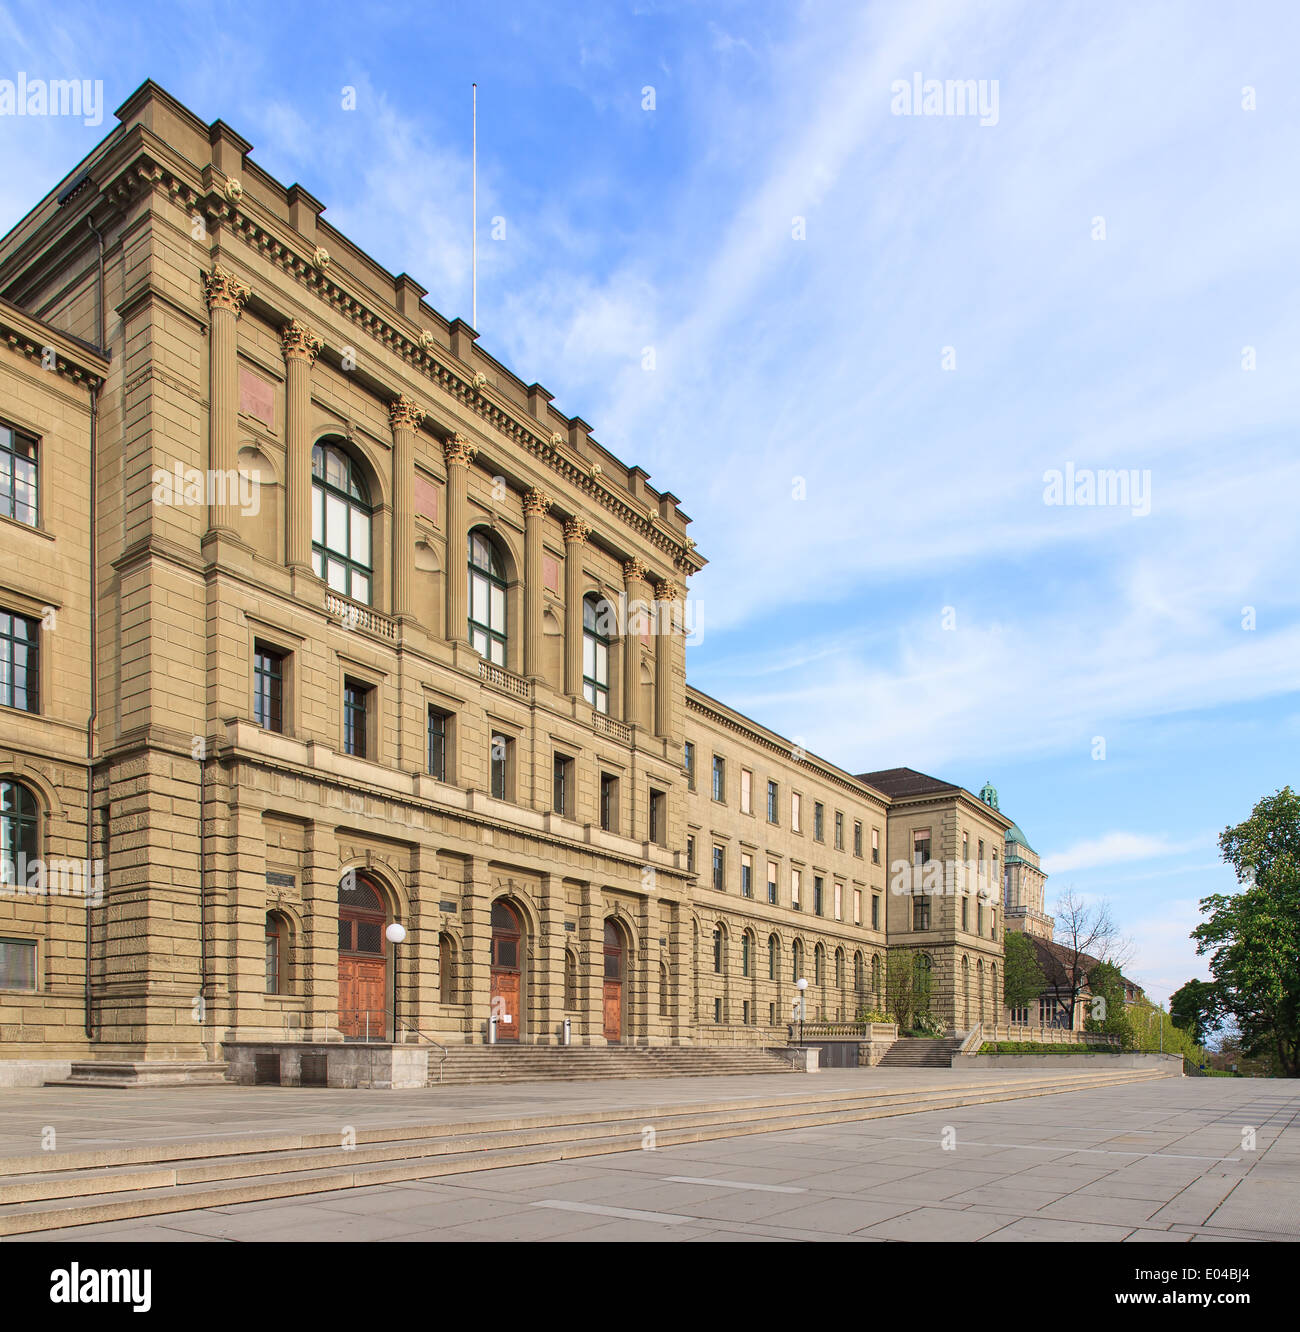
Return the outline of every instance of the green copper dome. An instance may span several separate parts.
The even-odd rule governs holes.
[[[1009,843],[1015,843],[1027,850],[1033,852],[1034,849],[1029,844],[1025,835],[1018,825],[1013,823],[1011,827],[1006,834],[1006,841]]]

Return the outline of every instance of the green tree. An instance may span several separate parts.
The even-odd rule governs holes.
[[[928,992],[924,997],[924,1007],[919,1002],[917,975],[920,964],[918,950],[910,948],[889,949],[886,958],[885,991],[885,1004],[892,1020],[898,1024],[901,1030],[910,1029],[914,1017],[928,1006]]]
[[[1122,1050],[1134,1049],[1137,1043],[1135,1030],[1126,1010],[1124,981],[1119,968],[1109,961],[1102,961],[1094,966],[1087,976],[1090,995],[1085,1030],[1120,1036]]]
[[[1247,821],[1226,829],[1218,841],[1225,861],[1233,867],[1242,889],[1233,895],[1216,894],[1201,900],[1200,909],[1208,918],[1191,933],[1200,954],[1210,955],[1210,969],[1219,993],[1221,1012],[1236,1022],[1245,1055],[1272,1054],[1275,1075],[1286,1077],[1300,1076],[1300,797],[1288,786],[1258,801]]]
[[[1038,961],[1036,953],[1028,936],[1018,931],[1004,933],[1004,1002],[1007,1007],[1013,1009],[1030,1007],[1047,987],[1046,977]]]
[[[1172,994],[1170,1001],[1170,1014],[1174,1025],[1189,1032],[1193,1041],[1198,1045],[1204,1045],[1210,1033],[1217,1024],[1220,1010],[1218,987],[1212,983],[1193,978]]]

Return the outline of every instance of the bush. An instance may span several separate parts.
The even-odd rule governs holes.
[[[1063,1055],[1083,1053],[1119,1054],[1121,1049],[1110,1045],[1019,1042],[1004,1041],[1002,1042],[985,1042],[980,1046],[979,1054],[1044,1054]]]
[[[947,1035],[947,1028],[946,1024],[927,1013],[917,1015],[913,1020],[912,1027],[912,1035],[928,1038],[940,1038]]]
[[[857,1021],[861,1023],[893,1023],[894,1019],[887,1014],[875,1009],[867,1009],[859,1012]]]

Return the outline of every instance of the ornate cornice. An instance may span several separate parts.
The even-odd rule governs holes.
[[[390,425],[394,431],[403,430],[418,431],[426,414],[423,408],[419,407],[414,400],[404,394],[401,394],[389,404]]]
[[[298,319],[293,318],[283,328],[281,334],[282,351],[286,359],[303,359],[310,367],[323,348],[323,340]]]
[[[238,315],[251,294],[250,288],[242,284],[217,263],[210,273],[203,275],[206,299],[210,310],[224,309]]]
[[[219,228],[245,245],[399,357],[413,372],[422,374],[468,411],[552,470],[594,504],[600,506],[665,555],[674,569],[688,578],[706,563],[696,553],[693,539],[676,535],[657,516],[607,487],[601,475],[593,475],[588,464],[574,457],[553,433],[540,434],[523,409],[507,404],[476,372],[463,370],[431,339],[397,325],[398,316],[357,283],[345,287],[350,278],[325,256],[244,194],[232,201],[215,181],[207,187],[181,175],[179,165],[163,164],[159,153],[148,148],[135,155],[114,178],[101,185],[101,194],[124,206],[141,189],[164,194],[189,213],[200,212],[208,220],[210,230]]]
[[[586,542],[592,529],[590,524],[580,518],[575,517],[567,520],[564,525],[564,536],[566,543],[572,543],[581,544]]]
[[[477,446],[467,436],[457,431],[449,438],[443,442],[444,457],[448,465],[470,466],[477,453]]]
[[[544,516],[553,504],[552,498],[544,492],[536,488],[531,488],[525,492],[523,500],[523,511],[526,516]]]

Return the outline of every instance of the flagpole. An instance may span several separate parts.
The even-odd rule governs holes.
[[[477,82],[472,85],[473,94],[472,167],[472,314],[471,324],[477,332],[478,325],[477,314]]]

